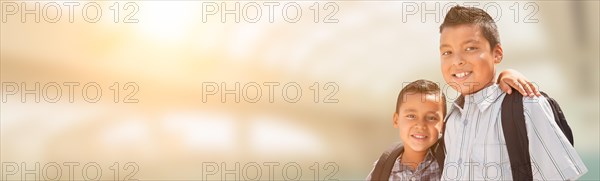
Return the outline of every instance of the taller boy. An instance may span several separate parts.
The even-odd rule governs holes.
[[[478,8],[457,6],[450,9],[440,27],[441,39],[440,52],[442,73],[445,80],[450,86],[462,95],[451,106],[448,113],[444,139],[446,154],[442,177],[443,180],[510,180],[517,169],[511,169],[502,129],[501,114],[501,104],[505,95],[495,83],[495,66],[503,59],[503,53],[496,25],[492,18],[484,11]],[[537,180],[569,180],[576,179],[586,173],[587,169],[575,150],[555,123],[551,108],[546,99],[542,97],[523,97],[523,104],[532,166],[533,178]]]

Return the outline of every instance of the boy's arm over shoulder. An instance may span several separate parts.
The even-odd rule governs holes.
[[[577,152],[564,135],[554,120],[554,116],[550,105],[545,97],[523,97],[523,104],[524,112],[527,128],[527,134],[529,139],[529,143],[533,175],[534,179],[549,180],[575,180],[587,172],[587,169]]]

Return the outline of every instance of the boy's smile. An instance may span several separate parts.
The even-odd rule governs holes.
[[[471,75],[472,71],[459,71],[459,73],[455,73],[451,75],[455,77],[455,79],[462,80],[469,78],[467,77]]]
[[[451,81],[457,83],[460,85],[462,85],[466,83],[467,81],[465,80],[469,80],[473,72],[474,71],[467,71],[463,69],[459,70],[452,71],[455,73],[451,73],[452,78],[453,80]]]
[[[442,74],[446,82],[456,90],[464,95],[474,93],[493,83],[495,75],[495,64],[501,62],[502,50],[499,44],[491,50],[489,43],[485,38],[479,26],[466,24],[468,25],[458,25],[444,28],[441,34],[440,41],[441,43],[440,50]]]

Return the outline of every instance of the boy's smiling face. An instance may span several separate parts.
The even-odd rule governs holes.
[[[441,33],[440,41],[441,43],[440,50],[442,74],[446,82],[462,95],[466,95],[474,93],[486,87],[494,82],[495,72],[495,64],[499,63],[502,59],[502,49],[499,43],[492,49],[488,41],[483,35],[480,27],[472,24],[466,24],[464,25],[458,25],[444,28]]]
[[[443,120],[443,104],[439,94],[431,94],[414,93],[410,94],[406,94],[403,99],[400,107],[397,113],[394,114],[394,127],[399,129],[400,138],[404,144],[405,151],[424,152],[428,150],[438,140]]]

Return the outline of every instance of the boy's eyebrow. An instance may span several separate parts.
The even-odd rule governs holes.
[[[441,49],[445,47],[452,47],[450,45],[446,44],[441,44],[440,46],[440,50]]]
[[[412,108],[408,108],[403,111],[407,112],[417,112],[416,109]]]
[[[464,45],[465,44],[474,43],[478,43],[479,41],[475,39],[470,39],[468,40],[463,42],[462,44]]]
[[[463,45],[471,43],[478,43],[479,41],[475,39],[471,39],[467,40],[460,44]],[[452,47],[448,44],[441,44],[440,47],[440,49],[442,49],[446,47]]]

